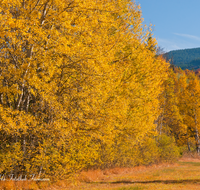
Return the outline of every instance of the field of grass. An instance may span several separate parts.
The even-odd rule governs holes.
[[[111,170],[107,170],[103,172],[97,170],[93,171],[86,172],[82,174],[82,182],[78,186],[70,189],[76,190],[89,189],[99,190],[103,189],[108,190],[152,190],[158,189],[167,190],[171,189],[176,190],[195,190],[200,189],[200,160],[192,158],[183,158],[185,159],[180,159],[177,163],[173,164],[163,164],[146,167],[124,168],[125,169],[120,168],[116,168]]]
[[[7,182],[0,182],[0,190],[10,189],[22,189],[26,190],[30,189],[67,190],[153,190],[157,189],[168,190],[196,190],[200,189],[200,158],[189,158],[184,158],[180,159],[177,163],[173,164],[163,164],[148,166],[149,167],[141,166],[133,168],[118,168],[103,170],[91,170],[86,172],[82,172],[78,178],[74,183],[70,185],[65,181],[59,181],[53,184],[42,184],[42,182],[39,184],[29,184],[23,181],[24,185],[18,182],[18,188],[16,186],[17,183]]]

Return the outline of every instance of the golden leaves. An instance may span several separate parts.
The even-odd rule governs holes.
[[[139,142],[143,141],[143,137],[155,129],[154,120],[159,113],[158,97],[161,92],[161,85],[166,75],[167,63],[155,56],[155,38],[147,41],[149,33],[142,24],[141,12],[138,6],[128,0],[124,1],[120,0],[87,1],[79,0],[73,1],[59,0],[53,1],[49,0],[31,1],[22,1],[13,0],[13,7],[8,0],[0,4],[5,13],[0,14],[0,30],[1,51],[2,63],[0,64],[1,78],[1,101],[2,111],[0,117],[2,121],[2,134],[9,131],[5,141],[8,145],[10,139],[20,144],[27,171],[36,170],[51,174],[62,168],[66,168],[66,173],[94,165],[110,164],[108,160],[113,161],[120,155],[124,158],[128,155],[128,149]],[[20,166],[16,164],[16,168],[20,171]],[[124,155],[118,153],[123,149]]]

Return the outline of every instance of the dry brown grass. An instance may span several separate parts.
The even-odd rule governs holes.
[[[10,180],[12,181],[0,181],[0,190],[12,190],[10,189],[15,190],[27,190],[31,189],[34,190],[39,189],[38,184],[37,186],[36,182],[32,181],[33,182],[27,181],[14,181]]]
[[[139,166],[131,168],[120,168],[118,167],[110,169],[100,170],[95,170],[83,171],[78,178],[79,181],[88,183],[89,182],[94,182],[107,181],[115,177],[122,177],[128,175],[132,175],[137,174],[141,172],[147,172],[152,171],[156,169],[162,168],[169,167],[169,166],[174,167],[178,165],[177,163],[171,164],[164,163],[164,164],[153,165],[149,166]]]
[[[44,182],[28,181],[19,181],[8,180],[4,181],[0,181],[0,190],[35,190],[44,189],[48,188],[50,184],[48,183],[50,182]]]
[[[196,162],[200,162],[200,155],[195,152],[196,153],[186,152],[185,152],[182,157],[182,158],[178,160],[180,161],[187,161],[185,162],[191,161]]]

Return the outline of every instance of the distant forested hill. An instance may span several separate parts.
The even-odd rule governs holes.
[[[200,48],[195,48],[191,49],[177,50],[171,51],[169,52],[164,54],[164,57],[168,60],[173,64],[177,66],[182,68],[184,71],[184,69],[195,70],[199,68],[200,68]]]

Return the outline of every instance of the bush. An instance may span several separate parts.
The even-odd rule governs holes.
[[[160,135],[158,139],[158,144],[160,157],[160,161],[163,161],[172,162],[176,160],[180,157],[181,153],[181,151],[179,147],[175,144],[175,139],[172,137],[168,136],[164,134],[162,135]]]

